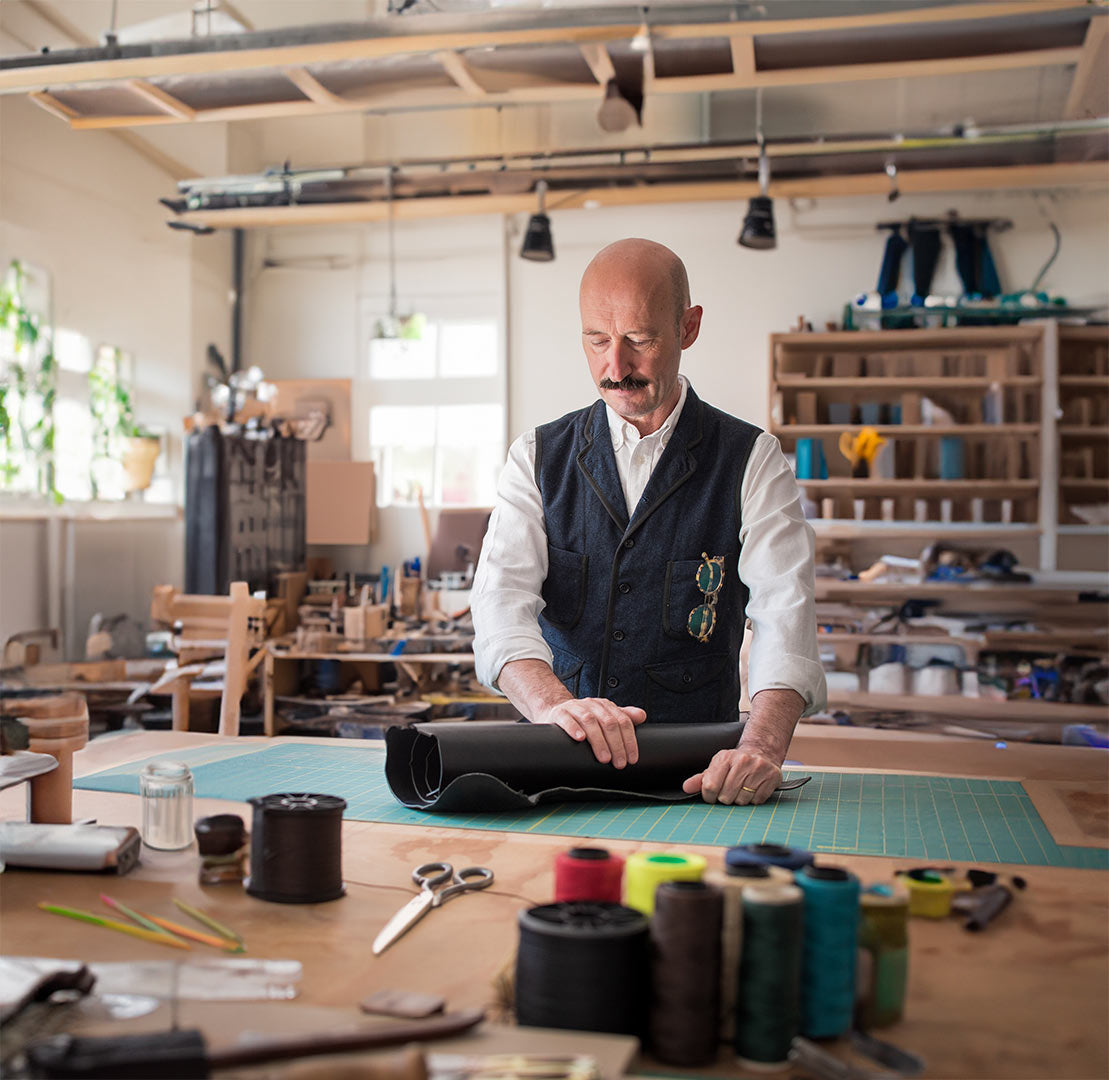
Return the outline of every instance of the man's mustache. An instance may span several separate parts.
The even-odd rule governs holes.
[[[602,378],[599,384],[601,389],[606,390],[618,390],[627,391],[647,388],[650,384],[648,380],[640,379],[630,374],[618,382],[614,382],[606,377]]]

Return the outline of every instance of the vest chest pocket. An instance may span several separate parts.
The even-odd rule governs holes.
[[[545,605],[542,615],[553,626],[559,629],[570,629],[578,623],[584,611],[586,595],[588,556],[553,547],[548,545],[548,571],[541,592]]]
[[[688,629],[690,613],[706,602],[706,594],[698,587],[698,571],[704,561],[701,557],[696,559],[672,560],[668,562],[664,585],[662,623],[664,632],[670,637],[683,640],[694,640]]]
[[[728,654],[717,653],[649,665],[645,669],[648,678],[646,686],[647,699],[644,705],[648,722],[676,723],[693,722],[710,723],[724,718],[718,716],[722,689],[721,677],[730,661]]]

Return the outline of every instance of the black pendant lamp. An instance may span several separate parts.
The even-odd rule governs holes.
[[[547,187],[546,181],[541,180],[536,183],[536,189],[538,201],[537,212],[530,216],[520,252],[520,258],[532,261],[545,262],[554,261],[555,255],[549,217],[544,211],[545,194]]]
[[[766,153],[761,118],[761,88],[756,91],[757,137],[759,148],[758,177],[760,194],[751,198],[737,243],[741,246],[756,250],[771,250],[777,246],[772,199],[768,196],[769,174],[769,160]]]

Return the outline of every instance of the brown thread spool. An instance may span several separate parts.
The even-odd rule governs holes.
[[[721,934],[724,900],[721,890],[704,882],[670,881],[658,886],[650,927],[652,995],[650,1013],[650,1038],[654,1055],[667,1064],[693,1066],[706,1064],[716,1060],[719,1038]]]

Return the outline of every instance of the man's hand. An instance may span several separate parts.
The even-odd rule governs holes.
[[[635,733],[635,726],[644,722],[647,713],[636,707],[620,707],[605,698],[567,699],[544,710],[534,717],[534,722],[552,724],[560,727],[577,741],[587,740],[597,760],[602,763],[611,762],[615,768],[622,769],[627,764],[635,764],[638,759],[638,748]]]
[[[773,794],[781,780],[782,773],[777,761],[758,751],[741,748],[717,751],[706,770],[683,781],[683,790],[688,794],[700,793],[704,802],[734,805],[762,804]]]

